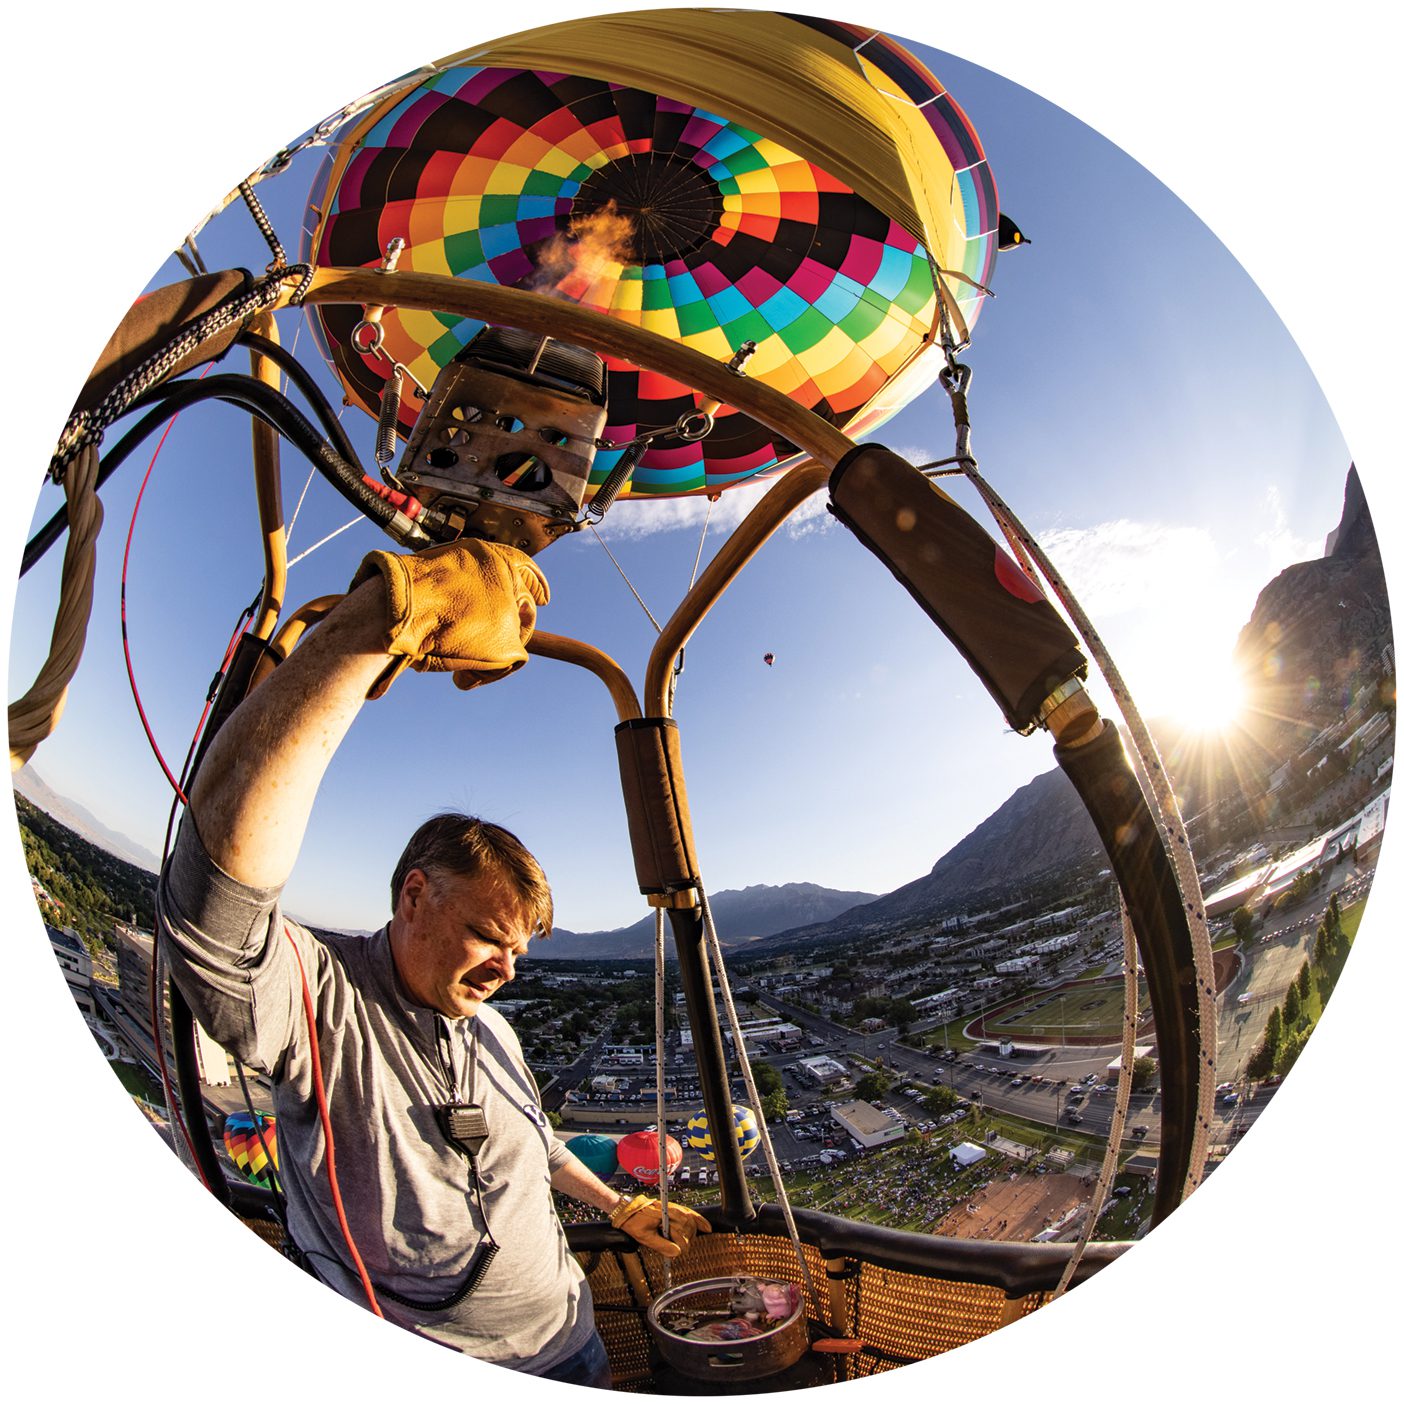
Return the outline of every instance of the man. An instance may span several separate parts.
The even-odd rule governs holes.
[[[463,815],[438,816],[415,833],[393,874],[391,922],[375,936],[320,939],[283,916],[278,905],[326,766],[367,698],[380,696],[404,667],[452,673],[461,688],[492,681],[518,668],[549,587],[530,557],[508,547],[469,540],[408,557],[372,552],[336,609],[232,715],[207,752],[158,895],[158,926],[174,977],[203,1026],[231,1052],[272,1079],[290,1235],[315,1273],[340,1292],[445,1345],[527,1373],[609,1387],[608,1366],[594,1326],[588,1285],[567,1246],[549,1194],[552,1187],[609,1213],[612,1222],[654,1250],[674,1256],[707,1224],[681,1205],[671,1212],[671,1242],[660,1236],[657,1201],[615,1194],[553,1137],[515,1035],[486,1002],[509,980],[533,936],[550,934],[551,893],[538,863],[509,832]]]

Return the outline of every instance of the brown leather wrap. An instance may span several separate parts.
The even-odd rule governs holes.
[[[880,446],[860,446],[844,456],[830,477],[831,510],[892,572],[962,654],[999,705],[1010,727],[1025,732],[1036,720],[1041,703],[1070,677],[1085,676],[1087,664],[1069,628],[1038,588],[967,513],[901,457]]]
[[[1198,1105],[1199,1064],[1203,1040],[1191,933],[1166,843],[1145,800],[1116,726],[1105,720],[1102,732],[1093,741],[1073,747],[1055,746],[1053,754],[1082,799],[1102,841],[1127,905],[1144,967],[1153,1012],[1161,1081],[1161,1137],[1152,1223],[1159,1223],[1187,1194]]]
[[[698,872],[682,767],[677,723],[667,718],[642,718],[622,722],[615,730],[623,795],[639,885],[643,894],[665,894],[687,890],[698,883]]]
[[[253,283],[247,271],[236,269],[203,275],[158,289],[135,303],[112,334],[75,403],[75,412],[95,408],[116,383],[155,353],[186,325],[234,294],[245,292]],[[172,377],[221,356],[242,329],[236,324],[206,341],[174,367]]]

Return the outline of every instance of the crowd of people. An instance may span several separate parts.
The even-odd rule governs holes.
[[[951,1210],[964,1203],[989,1182],[989,1160],[961,1171],[951,1159],[949,1138],[911,1139],[869,1151],[851,1160],[797,1171],[785,1179],[791,1204],[865,1222],[917,1232],[933,1232]],[[670,1200],[693,1207],[716,1201],[717,1190],[678,1186],[669,1191]],[[558,1208],[566,1222],[588,1221],[592,1216],[585,1206],[558,1199]],[[765,1202],[774,1198],[768,1170],[752,1180],[752,1196]]]

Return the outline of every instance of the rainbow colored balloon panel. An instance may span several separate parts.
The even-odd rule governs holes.
[[[313,201],[304,258],[323,266],[377,265],[391,238],[406,240],[398,268],[478,280],[570,299],[725,361],[747,340],[757,344],[746,371],[852,433],[875,428],[874,400],[897,372],[930,346],[937,308],[928,253],[909,232],[819,167],[756,131],[682,102],[601,80],[522,69],[459,67],[443,71],[391,104],[339,158],[333,152]],[[795,449],[754,420],[724,407],[710,436],[693,444],[663,438],[645,455],[630,484],[632,496],[713,493],[783,465]],[[692,391],[661,375],[610,361],[608,438],[622,442],[642,430],[671,424],[699,402]],[[481,327],[475,320],[390,308],[384,316],[385,348],[426,386]],[[317,308],[322,345],[353,401],[376,414],[387,366],[349,346],[359,308]],[[601,482],[619,455],[600,452],[591,481]],[[406,396],[400,427],[408,432],[418,403]],[[993,241],[983,237],[973,257],[983,260]]]

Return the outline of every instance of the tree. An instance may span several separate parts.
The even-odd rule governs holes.
[[[1324,920],[1318,924],[1313,950],[1314,960],[1324,968],[1332,957],[1334,949],[1334,938],[1328,921]]]
[[[752,1065],[752,1071],[758,1091],[762,1094],[773,1093],[782,1089],[783,1083],[781,1075],[773,1065],[761,1061]]]
[[[1247,906],[1240,906],[1233,912],[1232,923],[1235,936],[1240,940],[1245,939],[1250,932],[1254,921],[1253,914]]]
[[[1304,960],[1298,975],[1295,986],[1304,1008],[1308,1006],[1313,992],[1313,980],[1310,962]]]
[[[886,1074],[875,1070],[864,1074],[858,1081],[855,1089],[857,1097],[862,1100],[871,1101],[879,1099],[890,1089],[893,1080]]]
[[[1152,1058],[1143,1056],[1135,1058],[1132,1067],[1132,1078],[1131,1087],[1133,1092],[1141,1092],[1150,1090],[1154,1087],[1158,1070],[1158,1063]]]
[[[788,1110],[788,1101],[786,1092],[781,1088],[761,1095],[761,1108],[765,1118],[768,1123],[782,1120]]]
[[[1282,1017],[1285,1028],[1289,1030],[1295,1029],[1301,1019],[1302,1011],[1302,1002],[1295,982],[1289,986],[1282,1007]]]
[[[959,1097],[957,1093],[950,1087],[942,1085],[937,1085],[930,1090],[923,1099],[923,1103],[927,1110],[937,1116],[943,1115],[954,1109]]]
[[[1283,1012],[1280,1006],[1275,1006],[1270,1013],[1264,1033],[1264,1045],[1267,1051],[1267,1059],[1270,1071],[1275,1065],[1282,1046],[1284,1034]]]

